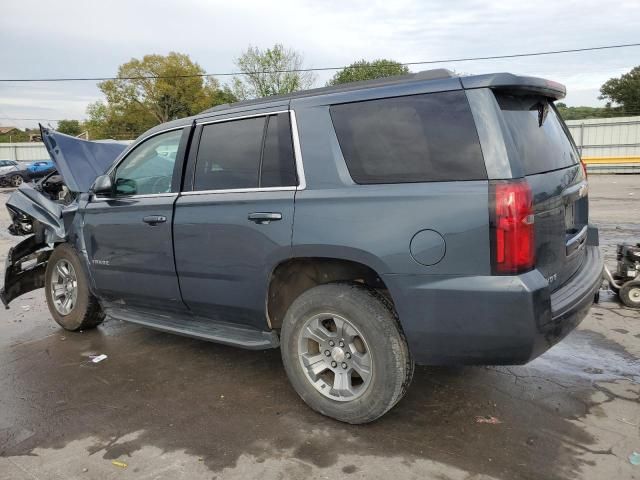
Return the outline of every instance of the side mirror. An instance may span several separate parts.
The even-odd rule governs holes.
[[[92,192],[97,195],[107,196],[111,196],[113,192],[113,184],[110,175],[101,175],[96,178],[93,184],[92,188]]]

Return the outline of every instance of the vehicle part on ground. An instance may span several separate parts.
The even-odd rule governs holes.
[[[52,252],[47,265],[45,276],[45,293],[50,313],[56,322],[65,329],[71,331],[85,330],[96,327],[104,321],[105,316],[97,300],[89,290],[89,280],[77,252],[69,244],[61,243]]]
[[[358,284],[334,283],[318,286],[306,291],[292,303],[285,317],[282,328],[281,352],[287,375],[295,390],[310,407],[322,414],[349,423],[358,424],[373,421],[394,406],[402,397],[411,381],[413,373],[413,363],[407,345],[393,309],[386,299],[373,290]]]

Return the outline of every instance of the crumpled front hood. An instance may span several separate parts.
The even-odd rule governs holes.
[[[66,135],[40,125],[42,139],[51,158],[69,190],[73,192],[88,192],[96,177],[105,173],[119,155],[127,146],[119,143],[101,142],[93,142]]]

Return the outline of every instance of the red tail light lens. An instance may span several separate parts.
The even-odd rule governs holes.
[[[586,180],[588,179],[587,166],[585,162],[581,159],[580,158],[580,162],[583,170],[584,178]]]
[[[491,217],[492,269],[494,274],[518,274],[531,270],[535,263],[534,218],[533,201],[531,189],[526,180],[491,182]]]

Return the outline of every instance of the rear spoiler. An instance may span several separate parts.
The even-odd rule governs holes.
[[[463,77],[459,77],[464,89],[487,88],[505,90],[529,92],[541,95],[556,100],[560,100],[566,96],[566,87],[560,83],[536,77],[519,76],[508,73],[496,73],[491,74]]]

